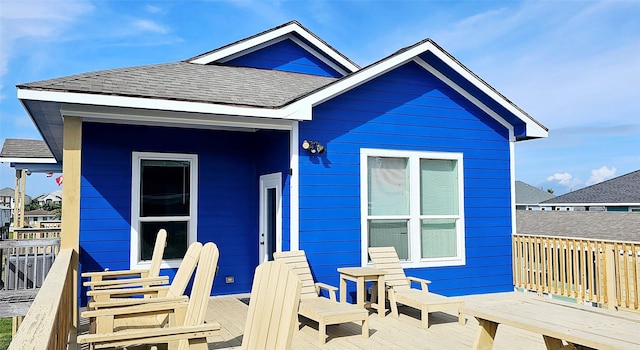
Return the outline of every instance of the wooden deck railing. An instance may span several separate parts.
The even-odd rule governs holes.
[[[26,239],[49,238],[53,238],[60,237],[61,230],[59,226],[57,227],[30,228],[18,228],[14,229],[13,236],[14,239]]]
[[[41,289],[47,293],[38,293],[15,336],[9,346],[8,350],[37,349],[66,349],[69,341],[69,336],[73,326],[73,317],[75,305],[73,305],[73,270],[71,263],[75,252],[71,249],[61,249],[44,282]]]
[[[513,235],[513,274],[515,287],[548,294],[573,298],[580,302],[590,302],[605,306],[611,309],[618,308],[640,311],[640,243],[609,241],[600,241],[561,237],[522,235]]]

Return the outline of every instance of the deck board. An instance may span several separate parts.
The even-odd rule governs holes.
[[[372,312],[369,319],[370,331],[370,338],[362,338],[360,326],[354,322],[327,326],[328,338],[326,344],[321,345],[317,338],[317,323],[310,320],[303,320],[299,330],[294,333],[292,348],[297,350],[334,349],[358,350],[365,349],[389,349],[424,350],[431,349],[464,350],[471,349],[478,329],[478,322],[472,317],[467,319],[466,325],[459,325],[456,315],[446,312],[430,312],[429,329],[420,328],[420,313],[416,310],[401,305],[399,319],[394,319],[388,311],[386,318],[380,318]],[[219,336],[207,338],[210,350],[241,346],[248,306],[238,299],[249,295],[211,297],[206,318],[210,322],[220,322],[221,331]],[[542,350],[546,349],[542,337],[538,334],[505,325],[501,325],[494,344],[494,350]],[[486,294],[460,297],[466,304],[478,302],[493,301],[532,297],[538,296],[514,292],[509,293]]]

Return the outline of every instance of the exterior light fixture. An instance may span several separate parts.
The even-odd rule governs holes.
[[[312,154],[321,154],[325,152],[325,147],[318,142],[316,141],[304,140],[302,143],[302,147],[303,149],[308,151]]]

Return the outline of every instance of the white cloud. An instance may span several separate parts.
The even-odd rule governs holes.
[[[4,78],[9,66],[9,62],[13,57],[14,47],[19,40],[25,38],[36,38],[46,40],[56,40],[69,26],[87,13],[93,10],[93,6],[84,0],[69,1],[10,1],[2,3],[2,11],[0,11],[0,53],[0,79]],[[2,81],[0,89],[4,86]]]
[[[139,30],[161,34],[166,34],[168,30],[164,27],[150,20],[142,19],[137,19],[133,21],[133,23],[134,27]]]
[[[610,170],[607,166],[603,166],[600,168],[591,170],[591,175],[589,179],[586,183],[587,186],[593,185],[614,177],[616,173],[617,169],[613,166]]]
[[[547,181],[552,182],[557,182],[557,184],[564,186],[572,190],[583,183],[580,180],[569,173],[564,173],[557,173],[553,175],[546,178]]]

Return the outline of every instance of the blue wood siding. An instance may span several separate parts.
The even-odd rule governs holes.
[[[80,262],[82,271],[113,270],[128,269],[131,228],[131,207],[132,151],[198,154],[199,171],[198,190],[198,218],[197,239],[202,242],[213,241],[220,247],[219,272],[214,283],[213,294],[226,294],[250,291],[254,268],[257,264],[259,171],[275,172],[279,169],[287,174],[289,165],[288,132],[261,133],[213,131],[86,123],[83,127],[80,234]],[[225,284],[224,276],[235,276],[235,284]],[[163,275],[173,277],[175,270],[162,270]],[[273,149],[263,147],[265,139],[275,145]]]
[[[228,65],[249,67],[315,75],[330,77],[342,77],[342,74],[289,39],[287,39],[226,62]]]
[[[282,173],[282,178],[282,240],[283,250],[290,250],[290,186],[289,163],[290,146],[289,131],[283,131],[263,130],[257,132],[256,145],[256,151],[257,155],[256,164],[258,176],[274,173]]]
[[[314,108],[313,121],[300,123],[300,140],[310,139],[326,145],[327,152],[319,156],[312,156],[300,149],[300,248],[306,251],[314,274],[318,280],[337,285],[338,279],[336,268],[343,266],[359,266],[361,257],[360,200],[360,148],[370,148],[463,153],[466,233],[466,266],[411,269],[409,273],[434,280],[431,290],[447,295],[496,292],[512,290],[511,265],[511,237],[510,158],[508,130],[415,63],[408,63],[400,67]]]

